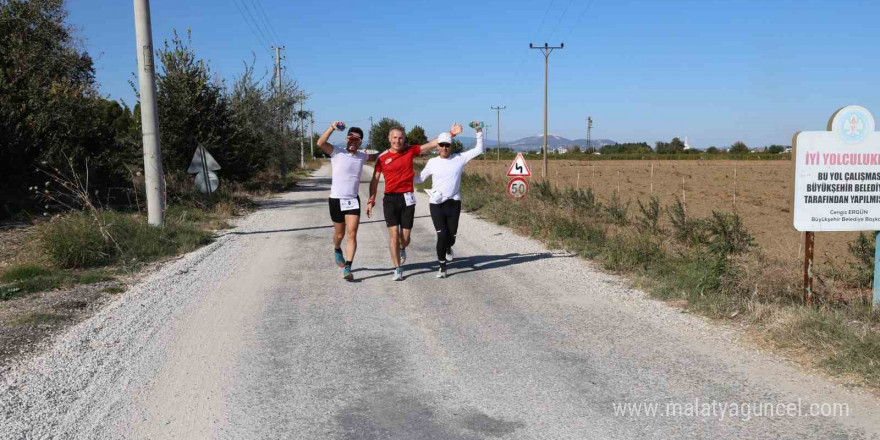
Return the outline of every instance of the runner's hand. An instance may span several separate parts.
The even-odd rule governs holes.
[[[473,126],[475,130],[477,132],[482,132],[482,127],[479,126],[480,122],[478,121],[472,121],[471,124],[472,128]]]
[[[463,129],[461,125],[457,123],[453,123],[451,128],[450,131],[451,136],[455,136],[461,133]]]
[[[340,121],[333,121],[330,125],[331,129],[336,130],[340,130],[338,127],[338,125],[342,124],[343,128],[345,124]]]
[[[372,218],[372,210],[373,204],[372,202],[368,202],[366,211],[367,215],[368,218]]]

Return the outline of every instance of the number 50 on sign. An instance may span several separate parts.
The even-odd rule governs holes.
[[[525,197],[528,191],[528,183],[523,177],[517,177],[510,180],[507,187],[507,192],[509,196],[517,200],[522,199]]]

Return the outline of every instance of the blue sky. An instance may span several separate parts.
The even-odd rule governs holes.
[[[565,42],[565,48],[550,55],[549,132],[573,139],[585,137],[587,114],[594,119],[593,137],[626,142],[666,140],[686,136],[694,147],[727,146],[740,139],[751,146],[789,143],[797,130],[822,130],[833,111],[846,104],[864,105],[880,119],[880,32],[880,2],[868,0],[664,0],[573,0],[438,2],[408,1],[321,2],[269,0],[152,0],[154,42],[157,47],[175,30],[192,29],[192,43],[198,56],[208,60],[215,73],[231,82],[255,53],[257,70],[269,74],[273,61],[265,43],[286,44],[285,75],[294,77],[311,98],[306,106],[315,112],[316,121],[345,120],[354,125],[368,126],[367,117],[394,117],[409,128],[418,123],[434,136],[451,122],[481,119],[495,126],[495,113],[489,106],[508,106],[502,113],[502,140],[507,141],[543,132],[543,55],[527,45]],[[69,20],[96,61],[97,75],[103,94],[132,103],[135,96],[128,83],[136,67],[132,1],[68,0]],[[262,8],[275,33],[258,38],[248,25],[248,10],[265,27],[256,8]]]

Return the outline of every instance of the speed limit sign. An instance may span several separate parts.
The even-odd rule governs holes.
[[[520,177],[515,177],[508,182],[507,188],[507,192],[509,196],[517,200],[522,199],[525,197],[528,191],[528,182],[524,178]]]

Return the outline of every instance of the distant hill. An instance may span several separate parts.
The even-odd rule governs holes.
[[[462,144],[466,150],[476,145],[476,138],[458,135],[454,138],[462,143]],[[496,139],[490,137],[488,138],[484,136],[484,147],[489,147],[494,148],[497,144]]]
[[[503,145],[508,147],[516,151],[532,151],[539,150],[543,145],[543,135],[538,135],[520,139]],[[582,148],[586,145],[586,138],[573,140],[556,135],[548,134],[548,147],[552,149],[559,147],[571,146],[576,145]],[[596,148],[606,145],[617,143],[609,139],[591,139],[591,145]]]

